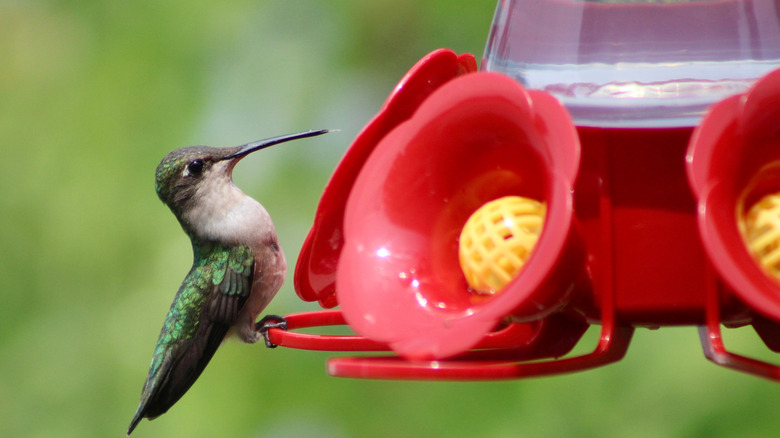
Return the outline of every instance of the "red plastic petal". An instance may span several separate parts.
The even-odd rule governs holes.
[[[368,124],[356,138],[335,170],[322,195],[312,227],[302,247],[294,275],[295,290],[304,301],[319,301],[323,307],[329,308],[337,305],[334,286],[336,268],[343,243],[342,227],[345,204],[359,171],[380,140],[400,123],[409,118],[429,95],[443,84],[460,75],[476,72],[477,68],[474,56],[470,54],[457,55],[449,49],[439,49],[422,58],[402,79],[388,98],[380,111]]]

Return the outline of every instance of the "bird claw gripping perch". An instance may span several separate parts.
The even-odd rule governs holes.
[[[256,330],[263,336],[265,344],[267,348],[275,348],[278,346],[272,342],[269,337],[268,330],[275,328],[287,331],[288,326],[287,321],[284,317],[277,315],[270,314],[265,316],[259,321],[256,324]]]

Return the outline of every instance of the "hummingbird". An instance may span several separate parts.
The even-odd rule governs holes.
[[[261,204],[247,195],[234,184],[232,174],[235,165],[248,154],[287,141],[324,134],[329,130],[312,130],[262,140],[235,147],[219,148],[203,146],[192,146],[176,149],[165,156],[156,169],[155,186],[158,197],[169,207],[190,239],[194,258],[192,266],[178,290],[168,312],[157,341],[147,378],[143,387],[140,403],[128,429],[128,436],[143,418],[153,419],[164,413],[183,396],[203,371],[219,346],[227,336],[236,335],[244,342],[254,343],[264,336],[268,347],[273,347],[267,337],[268,327],[284,327],[284,318],[270,315],[260,321],[254,322],[279,290],[286,276],[286,261],[270,216]]]

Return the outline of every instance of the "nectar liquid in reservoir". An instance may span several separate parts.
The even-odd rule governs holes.
[[[745,92],[755,80],[780,66],[780,0],[505,0],[498,3],[482,66],[483,70],[500,71],[516,78],[527,88],[543,90],[558,98],[567,108],[577,126],[612,127],[688,127],[697,125],[708,106],[733,94]]]

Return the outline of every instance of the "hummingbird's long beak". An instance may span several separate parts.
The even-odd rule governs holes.
[[[332,130],[323,129],[319,130],[313,130],[291,134],[283,135],[250,143],[240,146],[238,151],[222,158],[221,160],[225,160],[239,158],[256,151],[262,149],[281,143],[297,139],[318,136],[330,132]]]

